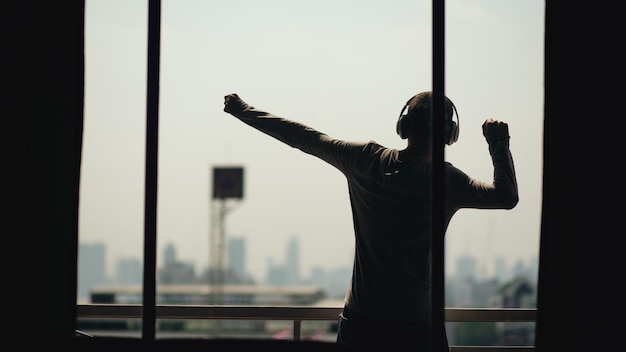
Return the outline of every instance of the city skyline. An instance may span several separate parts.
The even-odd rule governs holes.
[[[248,269],[245,265],[246,244],[244,238],[235,238],[228,242],[234,247],[227,250],[230,254],[225,269],[236,273],[242,284],[273,285],[286,285],[315,284],[325,288],[331,297],[338,298],[342,297],[350,279],[351,267],[347,266],[324,269],[318,266],[300,273],[293,269],[300,266],[298,239],[294,238],[285,244],[283,261],[275,261],[269,258],[272,263],[263,277],[251,277]],[[90,287],[105,284],[127,284],[136,285],[142,283],[142,262],[140,258],[121,258],[112,264],[115,270],[107,273],[106,243],[91,243],[81,244],[79,260],[79,296],[84,299]],[[532,281],[537,279],[538,257],[528,258],[508,264],[504,258],[495,258],[495,271],[490,277],[480,273],[477,258],[468,255],[456,258],[453,268],[446,275],[446,280],[465,279],[506,281],[522,274]],[[157,277],[157,283],[203,283],[208,268],[198,268],[193,261],[178,257],[176,246],[170,242],[160,254],[160,263],[157,267],[157,274],[161,275],[168,270],[174,270],[169,274],[180,276],[172,282]]]

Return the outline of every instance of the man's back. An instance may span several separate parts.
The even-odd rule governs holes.
[[[391,325],[393,331],[401,331],[396,342],[401,346],[423,346],[428,343],[431,296],[430,282],[431,264],[431,163],[429,157],[428,141],[421,140],[410,133],[402,133],[401,138],[408,138],[408,147],[402,150],[387,148],[374,142],[351,142],[333,138],[306,125],[279,117],[246,104],[236,94],[226,95],[224,110],[249,125],[286,144],[323,160],[343,173],[347,179],[354,226],[355,250],[353,273],[346,295],[338,332],[338,342],[353,346],[368,346],[388,339],[380,333]],[[483,125],[483,134],[487,140],[494,168],[494,180],[489,183],[473,179],[449,163],[444,164],[445,186],[445,228],[455,212],[461,208],[512,209],[518,202],[517,186],[512,157],[509,148],[508,124],[487,118]],[[414,106],[423,106],[423,114],[428,114],[427,101],[420,101]],[[411,123],[401,128],[416,128],[419,124]],[[455,141],[458,134],[458,128],[455,137],[449,140],[449,144]],[[447,340],[444,335],[443,347],[447,349]],[[420,93],[415,98],[430,96]]]

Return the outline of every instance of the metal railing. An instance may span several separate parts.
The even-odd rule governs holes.
[[[195,319],[212,320],[284,320],[293,321],[293,340],[301,340],[301,326],[303,321],[337,321],[342,307],[275,306],[239,306],[217,305],[156,305],[156,319],[168,319],[191,320]],[[445,308],[445,322],[536,322],[536,309],[526,308]],[[98,304],[77,305],[77,319],[141,319],[142,305]],[[529,352],[535,350],[534,346],[450,346],[451,352]]]

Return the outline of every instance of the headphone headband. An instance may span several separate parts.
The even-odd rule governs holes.
[[[416,119],[415,115],[408,111],[410,104],[418,95],[428,94],[428,91],[423,93],[420,93],[414,96],[406,102],[402,109],[396,125],[396,133],[403,139],[409,138],[410,131],[414,129],[415,119]],[[451,113],[450,120],[446,118],[445,130],[446,128],[445,142],[447,145],[451,145],[458,140],[459,132],[459,117],[458,112],[453,102],[449,98],[445,97],[446,101],[451,105]],[[456,122],[452,119],[455,114],[456,116]]]

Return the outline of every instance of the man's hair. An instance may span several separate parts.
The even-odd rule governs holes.
[[[431,122],[432,92],[427,91],[416,94],[408,100],[404,107],[398,120],[397,129],[398,134],[403,138],[414,137],[422,139],[430,140]],[[446,136],[449,136],[454,123],[452,119],[455,112],[455,107],[449,98],[445,97],[445,120]]]

